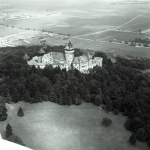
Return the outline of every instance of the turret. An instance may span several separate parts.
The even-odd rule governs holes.
[[[42,47],[38,52],[38,54],[42,54],[42,55],[46,53],[43,49]]]
[[[69,66],[70,66],[74,58],[74,51],[72,47],[74,45],[69,41],[68,45],[65,47],[65,52],[66,62],[68,65]]]
[[[23,57],[24,60],[29,60],[30,58],[26,52],[25,55]]]

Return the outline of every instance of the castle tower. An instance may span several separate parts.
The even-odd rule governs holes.
[[[71,42],[69,41],[68,45],[65,47],[65,54],[66,62],[68,65],[69,66],[70,66],[74,58],[74,51],[72,47],[73,46]]]
[[[87,56],[88,60],[88,68],[91,69],[93,68],[92,57],[92,55],[88,52]]]

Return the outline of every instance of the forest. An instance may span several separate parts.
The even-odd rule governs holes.
[[[95,52],[94,56],[99,56],[103,57],[103,68],[97,66],[90,70],[88,74],[84,74],[73,68],[68,71],[64,69],[61,70],[59,67],[53,68],[50,64],[43,69],[32,67],[27,65],[26,61],[22,59],[25,52],[31,57],[35,55],[40,48],[37,46],[32,46],[30,47],[15,47],[10,50],[12,53],[3,54],[1,63],[0,64],[0,94],[3,98],[0,104],[0,120],[3,121],[7,119],[7,111],[5,103],[17,103],[18,101],[22,101],[30,103],[36,103],[46,101],[57,103],[60,105],[79,105],[83,102],[92,103],[97,106],[101,105],[103,109],[107,112],[114,112],[117,116],[118,112],[125,116],[129,116],[125,124],[125,128],[131,131],[132,135],[131,139],[133,138],[140,141],[145,142],[150,146],[150,78],[136,69],[142,69],[141,65],[134,66],[129,64],[134,62],[132,61],[123,59],[116,59],[116,63],[112,63],[103,52]],[[64,46],[49,47],[44,51],[63,51]],[[77,49],[76,55],[80,55],[83,53],[82,50]],[[144,67],[147,69],[148,66]]]
[[[146,58],[138,58],[130,59],[130,60],[119,57],[116,58],[119,63],[124,66],[130,67],[131,68],[135,68],[141,70],[150,69],[150,59]]]

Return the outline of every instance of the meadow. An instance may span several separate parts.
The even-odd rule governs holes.
[[[26,145],[26,146],[35,150],[63,150],[61,149],[70,150],[100,150],[98,149],[107,150],[109,149],[114,150],[118,149],[127,150],[147,150],[149,149],[145,143],[139,142],[134,146],[131,146],[127,141],[131,133],[124,128],[124,125],[126,118],[121,115],[115,115],[111,113],[107,113],[102,109],[98,107],[88,103],[84,103],[79,106],[61,106],[57,104],[49,102],[39,103],[35,104],[31,104],[20,102],[16,104],[7,104],[8,114],[8,118],[5,122],[1,122],[0,130],[4,139],[4,130],[7,123],[9,123],[13,126],[14,133],[20,137]],[[104,117],[108,117],[108,118],[112,119],[112,125],[109,127],[105,127],[101,125],[101,122]],[[21,118],[17,116],[17,111],[20,106],[23,108],[25,116]]]

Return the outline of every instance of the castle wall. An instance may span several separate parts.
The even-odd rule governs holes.
[[[95,57],[94,59],[96,63],[96,65],[102,67],[102,64],[103,58],[99,57]]]

